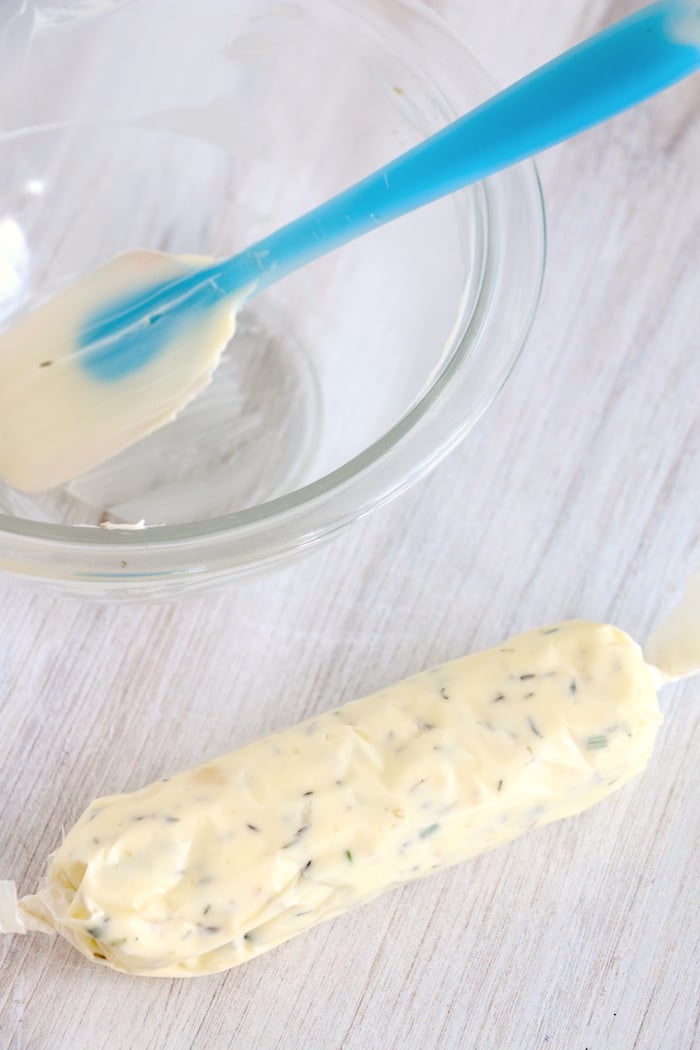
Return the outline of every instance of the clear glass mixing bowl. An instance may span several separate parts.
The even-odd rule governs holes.
[[[469,433],[507,378],[527,335],[537,303],[544,261],[544,216],[535,170],[526,164],[387,226],[276,285],[243,309],[236,336],[210,388],[174,422],[84,477],[40,496],[19,493],[0,482],[0,569],[70,595],[134,600],[168,597],[260,571],[329,537],[414,483]],[[220,256],[235,252],[349,184],[465,112],[494,91],[486,75],[440,20],[415,0],[136,0],[4,0],[0,13],[0,327],[120,251],[137,247]],[[98,527],[139,523],[144,518],[149,528],[134,531]]]

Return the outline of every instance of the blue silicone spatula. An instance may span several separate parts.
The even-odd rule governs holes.
[[[700,0],[662,0],[617,23],[550,62],[345,191],[229,259],[201,267],[192,265],[165,281],[142,285],[115,296],[103,281],[98,297],[93,296],[86,317],[68,310],[74,330],[68,334],[83,372],[98,384],[119,384],[163,358],[184,325],[206,323],[206,317],[226,300],[243,301],[297,269],[384,224],[540,152],[656,94],[700,68]],[[0,344],[0,379],[2,374],[2,348]]]

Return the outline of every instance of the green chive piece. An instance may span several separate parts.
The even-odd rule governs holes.
[[[608,746],[608,740],[607,736],[601,735],[599,736],[595,736],[589,737],[586,743],[587,749],[601,749]]]
[[[345,851],[345,855],[348,861],[352,863],[353,861],[353,857],[351,852],[349,849]]]
[[[419,837],[422,839],[426,838],[432,835],[439,830],[439,823],[433,823],[424,829],[419,833]]]

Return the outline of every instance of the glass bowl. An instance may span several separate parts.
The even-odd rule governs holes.
[[[505,381],[529,332],[541,287],[545,239],[541,194],[533,165],[523,165],[384,227],[273,287],[242,309],[237,333],[210,387],[171,424],[69,485],[40,495],[19,493],[0,482],[0,569],[63,594],[127,600],[166,598],[248,576],[312,547],[402,492],[436,465],[474,427]],[[493,86],[469,53],[436,16],[416,0],[236,0],[5,0],[0,15],[0,328],[120,251],[140,247],[217,257],[234,253],[414,145],[494,92]]]

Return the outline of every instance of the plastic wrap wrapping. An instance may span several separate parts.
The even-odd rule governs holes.
[[[700,672],[700,571],[696,570],[689,578],[684,595],[677,605],[659,623],[650,636],[644,648],[645,659],[661,671],[669,681],[691,676]]]
[[[523,634],[494,649],[447,664],[133,793],[100,799],[91,804],[50,860],[46,877],[37,894],[2,909],[7,929],[55,929],[87,957],[123,972],[160,976],[210,974],[236,965],[399,884],[460,862],[551,821],[580,812],[640,773],[649,759],[661,719],[655,694],[659,679],[634,641],[614,627],[572,620]]]

